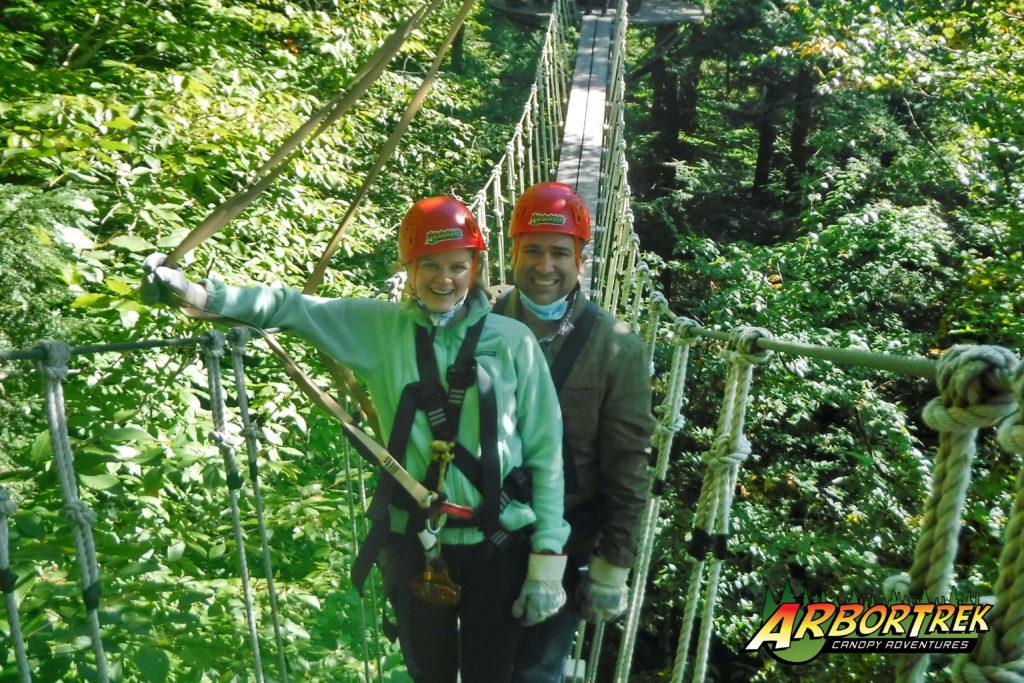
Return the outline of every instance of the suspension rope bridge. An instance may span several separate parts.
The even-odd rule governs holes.
[[[937,394],[924,410],[924,422],[938,433],[938,446],[913,561],[906,574],[893,577],[889,586],[905,595],[949,595],[978,431],[996,426],[998,443],[1011,454],[1024,455],[1024,366],[1011,350],[989,346],[954,347],[936,359],[814,345],[776,338],[769,330],[740,326],[729,332],[706,328],[671,311],[641,253],[630,208],[624,128],[626,17],[624,0],[606,16],[583,16],[574,69],[569,67],[575,33],[569,21],[574,12],[567,0],[554,0],[534,82],[506,151],[470,204],[492,246],[486,273],[502,282],[506,272],[504,230],[507,214],[518,195],[532,183],[553,178],[577,187],[597,215],[591,265],[585,279],[592,299],[629,322],[645,340],[652,360],[657,350],[671,359],[656,379],[663,389],[654,444],[657,453],[615,668],[614,681],[628,681],[657,538],[674,439],[684,425],[683,409],[690,349],[704,340],[720,349],[728,371],[714,441],[704,457],[705,472],[692,530],[689,577],[671,681],[705,680],[723,567],[732,529],[731,510],[740,470],[752,451],[744,428],[756,369],[780,353],[937,381]],[[98,515],[80,497],[63,390],[73,358],[183,347],[203,349],[213,428],[207,437],[222,455],[254,679],[288,681],[287,642],[281,625],[288,600],[279,600],[260,484],[263,438],[250,413],[244,360],[253,330],[239,326],[226,335],[213,329],[197,337],[74,347],[50,340],[27,350],[0,352],[0,362],[32,361],[44,381],[46,416],[58,480],[73,535],[97,680],[112,679],[103,634],[118,626],[101,624],[102,565],[92,534]],[[953,676],[962,681],[1024,681],[1024,475],[1020,477],[1000,556],[990,627],[973,653],[957,656]],[[257,183],[221,207],[172,256],[176,259],[244,209],[306,139],[343,114],[381,71],[419,20],[439,5],[433,0],[400,27],[362,71],[348,91],[328,104],[259,170]],[[11,647],[19,681],[33,681],[33,661],[26,649],[9,546],[9,520],[17,510],[16,499],[0,487],[0,588],[5,596]],[[364,631],[375,635],[362,643],[362,680],[383,680],[376,590],[372,585],[359,616]],[[364,466],[344,447],[353,539],[362,536]],[[595,681],[605,626],[599,625],[589,637],[590,649],[585,658],[583,629],[577,644],[574,680]],[[254,523],[259,542],[267,603],[253,590],[245,544]],[[929,655],[901,655],[896,668],[901,681],[923,681],[929,669]],[[230,426],[229,392],[221,383],[221,357],[231,354],[238,425]],[[271,621],[276,664],[268,664],[261,652],[269,645],[258,624],[264,613]],[[423,98],[418,92],[407,113],[409,119]],[[335,247],[349,221],[348,216],[331,243]],[[243,502],[250,505],[254,519],[244,520]],[[240,466],[237,454],[244,443],[246,461]],[[385,153],[370,176],[384,167]],[[425,80],[432,78],[444,49]],[[400,132],[387,145],[393,150]]]

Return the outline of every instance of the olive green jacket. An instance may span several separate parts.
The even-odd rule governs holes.
[[[636,554],[638,525],[649,489],[649,447],[656,423],[651,413],[650,371],[645,345],[624,323],[600,308],[594,325],[559,394],[563,419],[580,489],[566,495],[566,518],[574,528],[566,552],[575,553],[594,551],[614,566],[632,567]],[[523,314],[518,289],[499,285],[489,291],[495,299],[510,288],[507,304],[502,314],[520,320]],[[550,343],[542,344],[549,366],[563,345],[566,336],[558,335]],[[575,323],[582,315],[587,301],[580,293],[569,315],[569,321]]]

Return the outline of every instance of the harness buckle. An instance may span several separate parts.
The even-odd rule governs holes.
[[[472,358],[469,362],[462,364],[449,366],[446,372],[446,378],[448,382],[450,393],[453,389],[464,393],[476,380],[476,360]]]

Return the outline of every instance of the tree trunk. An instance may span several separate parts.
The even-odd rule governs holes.
[[[455,73],[462,74],[464,70],[464,40],[465,26],[462,26],[457,33],[453,41],[451,51],[451,65],[452,69]]]
[[[651,113],[652,124],[657,133],[654,143],[656,149],[665,150],[664,159],[675,158],[679,147],[680,118],[679,113],[681,109],[679,98],[678,76],[668,68],[666,59],[661,58],[656,60],[651,69],[651,80],[653,92],[653,99]],[[676,27],[672,25],[657,26],[656,41],[661,42],[669,40]]]
[[[804,203],[801,186],[801,182],[806,174],[809,161],[813,152],[808,142],[813,125],[814,111],[814,91],[815,79],[809,69],[802,69],[794,82],[795,96],[793,107],[793,120],[790,135],[790,164],[786,174],[786,186],[787,194],[784,208],[787,219],[787,236],[791,237],[795,228],[795,220],[803,209]]]
[[[702,68],[704,60],[703,55],[697,54],[687,60],[685,69],[679,78],[678,100],[679,104],[679,130],[687,136],[692,136],[697,133],[699,126],[699,119],[698,108]],[[694,157],[695,150],[691,144],[682,143],[680,147],[680,158],[686,161],[691,161]],[[691,42],[696,42],[702,39],[702,28],[698,25],[694,25]]]
[[[778,135],[778,108],[781,91],[779,85],[773,83],[766,86],[761,110],[757,118],[757,128],[759,135],[758,151],[753,183],[753,190],[756,195],[763,195],[768,183],[773,166],[775,153],[775,145]]]

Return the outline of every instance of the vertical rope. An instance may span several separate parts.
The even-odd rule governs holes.
[[[961,526],[961,518],[976,448],[977,432],[979,428],[993,425],[1015,411],[1009,377],[1017,359],[1006,349],[990,346],[958,346],[947,351],[937,362],[937,379],[940,395],[928,403],[923,412],[924,421],[939,433],[939,443],[932,475],[932,487],[925,509],[921,532],[909,576],[909,597],[913,599],[925,594],[931,601],[948,596]],[[923,680],[930,658],[928,654],[907,653],[896,660],[897,680],[915,682]]]
[[[691,331],[697,324],[689,320],[681,319],[674,325],[672,342],[675,346],[669,378],[669,386],[665,400],[658,410],[658,422],[653,441],[653,447],[657,455],[657,462],[646,505],[641,518],[637,554],[620,650],[616,665],[615,682],[623,682],[628,680],[636,639],[657,528],[661,500],[666,488],[665,483],[673,437],[685,424],[681,411],[684,396],[690,346],[696,340]]]
[[[238,471],[234,447],[236,442],[227,431],[225,413],[225,396],[221,379],[221,358],[224,354],[225,335],[215,329],[204,334],[204,347],[214,429],[209,435],[210,440],[217,445],[223,460],[228,488],[239,567],[247,618],[256,681],[260,683],[264,680],[256,620],[250,585],[244,537],[242,531],[238,499],[238,492],[244,482]]]
[[[278,596],[276,591],[261,489],[259,479],[259,467],[258,462],[260,433],[258,427],[252,421],[249,409],[244,362],[245,347],[252,334],[249,327],[234,327],[228,335],[231,349],[235,386],[240,418],[247,451],[249,475],[251,483],[260,539],[263,567],[266,578],[280,674],[282,680],[287,683],[289,679],[279,615]]]
[[[690,552],[695,561],[688,588],[687,604],[671,681],[682,681],[696,610],[698,588],[707,552],[713,551],[704,599],[704,610],[695,661],[693,681],[702,683],[705,673],[722,562],[726,559],[731,504],[739,467],[750,455],[750,446],[744,434],[744,422],[754,364],[765,362],[771,353],[758,347],[758,339],[771,338],[769,331],[759,328],[743,327],[733,330],[724,354],[729,365],[724,396],[714,443],[705,457],[706,471],[694,523]]]
[[[374,637],[361,639],[364,667],[364,678],[368,681],[374,673],[377,680],[381,680],[381,660],[379,646],[380,638],[379,627],[376,620],[371,621],[367,616],[367,610],[372,615],[380,614],[376,591],[375,577],[371,574],[367,583],[368,589],[366,597],[358,602],[359,625],[362,632],[371,633]],[[357,459],[356,476],[352,476],[353,468],[350,445],[346,438],[341,445],[346,475],[346,501],[350,526],[351,546],[350,551],[353,558],[358,556],[360,548],[359,538],[364,537],[365,529],[360,528],[360,520],[365,520],[365,500],[361,499],[358,511],[354,491],[357,487],[352,485],[358,480],[361,491],[364,480],[361,459]],[[374,663],[374,672],[370,671],[369,662],[371,661],[370,642],[373,646],[372,659]],[[369,610],[365,609],[368,601],[370,606]]]
[[[526,186],[532,186],[536,181],[535,150],[537,146],[536,143],[536,128],[534,124],[534,112],[536,85],[531,88],[531,93],[524,114],[524,128],[523,133],[524,155],[522,161],[526,171]]]
[[[105,683],[109,680],[106,657],[102,642],[98,611],[101,592],[101,586],[92,527],[97,515],[79,498],[78,490],[66,420],[62,382],[69,372],[70,347],[62,341],[44,341],[39,344],[45,357],[37,362],[37,367],[45,379],[45,401],[50,436],[59,480],[65,505],[63,513],[71,521],[79,568],[83,586],[83,601],[86,608],[99,679]]]
[[[10,639],[13,644],[21,683],[30,683],[31,677],[18,610],[18,605],[14,591],[17,580],[16,576],[10,569],[8,518],[16,512],[17,507],[5,488],[0,487],[0,592],[4,593],[10,629]]]
[[[1014,505],[1004,533],[1004,540],[999,560],[999,573],[995,586],[995,604],[987,619],[990,631],[982,635],[975,651],[956,659],[953,670],[953,680],[975,683],[1024,680],[1024,466],[1018,472]],[[1003,421],[998,431],[998,441],[1006,451],[1024,456],[1024,362],[1018,364],[1012,376],[1011,383],[1017,402],[1017,412]]]
[[[595,683],[597,675],[599,656],[603,646],[603,640],[606,622],[600,621],[595,626],[591,644],[591,648],[585,672],[585,683]]]

